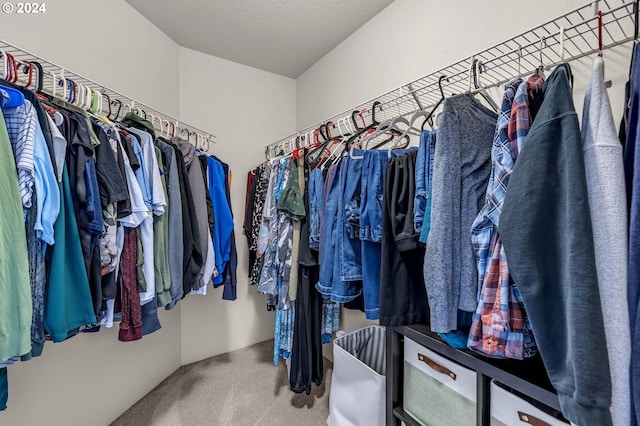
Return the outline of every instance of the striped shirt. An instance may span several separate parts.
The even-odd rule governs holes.
[[[23,207],[25,210],[31,207],[34,181],[34,154],[37,116],[32,104],[26,99],[23,104],[17,107],[3,110],[5,121],[14,155],[17,171],[20,191]]]

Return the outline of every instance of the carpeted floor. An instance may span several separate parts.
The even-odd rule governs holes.
[[[279,366],[273,366],[273,340],[181,367],[121,416],[113,422],[112,426],[146,425],[174,426],[227,425],[237,426],[252,425],[269,426],[274,425],[325,425],[329,412],[329,394],[332,366],[328,360],[324,360],[325,371],[323,384],[318,387],[314,385],[310,395],[300,395],[290,392],[285,362],[281,362]]]

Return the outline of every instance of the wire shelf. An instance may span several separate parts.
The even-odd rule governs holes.
[[[31,86],[35,85],[35,77],[30,77],[31,71],[29,63],[38,63],[42,68],[43,85],[42,92],[67,100],[71,91],[71,84],[67,79],[71,80],[78,87],[85,87],[97,90],[102,98],[102,110],[105,114],[111,110],[113,117],[119,111],[118,117],[123,118],[127,112],[132,111],[151,121],[157,131],[166,135],[174,134],[179,136],[202,149],[209,150],[211,143],[216,143],[215,135],[183,122],[168,114],[131,98],[81,75],[68,70],[67,69],[18,47],[0,38],[0,55],[4,60],[9,53],[19,63],[18,84],[25,86],[32,79]],[[77,96],[83,96],[82,91],[78,89]],[[34,67],[33,75],[38,74]]]
[[[596,53],[599,49],[598,24],[598,9],[602,18],[602,49],[608,49],[636,39],[637,1],[609,0],[592,2],[450,65],[435,71],[393,90],[371,99],[319,123],[300,130],[294,134],[266,146],[265,153],[269,158],[280,151],[287,153],[294,149],[324,123],[332,123],[333,130],[337,127],[335,123],[357,110],[364,120],[372,118],[374,112],[377,119],[384,116],[407,116],[421,109],[428,110],[436,105],[441,98],[438,82],[440,76],[446,76],[448,80],[442,85],[447,93],[462,93],[471,91],[470,78],[472,64],[477,61],[478,76],[485,88],[497,87],[506,83],[515,76],[532,74],[541,66],[546,69]],[[378,103],[375,112],[370,111],[374,103]]]

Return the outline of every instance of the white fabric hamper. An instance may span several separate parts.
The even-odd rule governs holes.
[[[330,393],[330,412],[327,422],[329,426],[369,426],[384,425],[386,412],[385,401],[386,390],[385,335],[385,328],[378,326],[369,326],[337,338],[334,342],[334,362]]]

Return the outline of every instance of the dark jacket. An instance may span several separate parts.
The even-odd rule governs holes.
[[[557,391],[563,414],[576,425],[612,425],[609,409],[611,402],[611,384],[603,320],[597,280],[591,219],[588,201],[584,160],[578,119],[574,108],[570,84],[571,70],[567,64],[557,67],[542,87],[542,101],[512,175],[500,219],[499,229],[512,276],[521,292],[537,343],[552,383]]]

